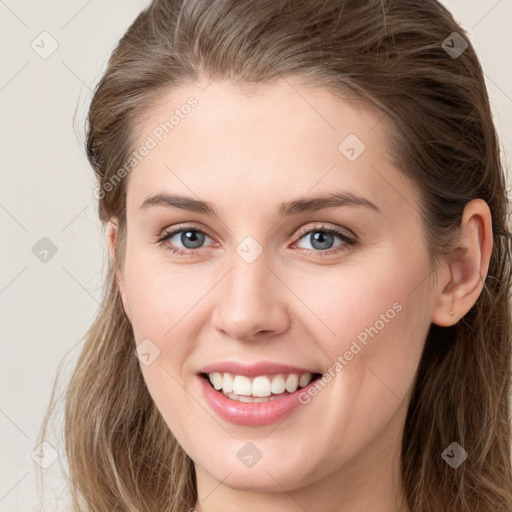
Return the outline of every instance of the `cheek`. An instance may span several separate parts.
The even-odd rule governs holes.
[[[173,336],[174,331],[181,329],[189,323],[189,316],[192,318],[194,306],[205,293],[207,289],[207,284],[193,265],[171,265],[149,258],[145,258],[142,254],[127,261],[125,269],[125,278],[126,292],[131,312],[133,328],[137,338],[154,336],[159,341]]]
[[[163,272],[161,267],[145,265],[126,267],[126,289],[132,315],[132,326],[137,344],[150,340],[158,356],[148,365],[141,364],[141,370],[149,392],[168,425],[176,436],[181,438],[187,434],[183,431],[184,423],[180,418],[195,414],[195,403],[185,388],[188,388],[190,376],[185,374],[187,370],[186,361],[195,348],[194,340],[198,338],[198,322],[195,316],[194,305],[204,293],[196,280],[193,287],[181,268],[174,272]],[[173,413],[180,410],[179,415]]]
[[[396,346],[413,332],[411,325],[423,324],[428,321],[428,297],[422,290],[420,276],[426,275],[426,265],[419,253],[414,264],[404,262],[398,254],[383,258],[375,253],[375,262],[370,258],[349,267],[330,268],[310,275],[304,274],[296,275],[291,272],[284,274],[283,280],[292,284],[293,293],[297,296],[295,313],[300,315],[300,321],[310,329],[316,339],[321,342],[328,353],[334,356],[349,350],[352,340],[358,340],[362,343],[376,338],[389,338],[388,346]]]
[[[158,355],[152,364],[147,366],[141,365],[143,375],[150,393],[161,411],[173,411],[177,408],[184,413],[193,408],[193,402],[184,390],[184,386],[190,385],[191,379],[187,362],[197,346],[196,341],[204,324],[204,318],[198,319],[205,303],[201,300],[213,286],[216,280],[216,275],[199,276],[198,268],[191,265],[164,265],[160,262],[149,263],[140,259],[133,258],[125,267],[126,291],[130,307],[133,331],[137,344],[149,339]]]
[[[385,417],[393,408],[389,402],[397,403],[404,398],[412,381],[420,359],[426,335],[430,324],[428,294],[424,283],[418,286],[428,273],[425,256],[418,249],[417,254],[401,255],[397,253],[370,263],[349,269],[315,275],[314,279],[294,281],[294,292],[309,306],[301,321],[306,325],[327,356],[327,372],[334,377],[327,385],[331,387],[350,410],[360,411],[359,417],[365,417],[367,410],[380,410]]]

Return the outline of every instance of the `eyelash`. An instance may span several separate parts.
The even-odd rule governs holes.
[[[302,249],[306,255],[325,256],[329,256],[344,251],[353,246],[357,243],[355,239],[342,232],[337,229],[320,225],[306,230],[305,229],[299,230],[297,241],[301,240],[304,236],[316,232],[322,232],[338,236],[344,243],[333,249],[321,250]],[[178,233],[185,231],[192,231],[203,234],[211,238],[206,232],[191,225],[185,225],[176,227],[170,231],[164,232],[157,242],[159,245],[163,245],[165,249],[176,255],[191,256],[200,249],[183,249],[174,247],[164,243]]]

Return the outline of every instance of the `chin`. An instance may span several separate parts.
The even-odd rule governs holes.
[[[311,480],[312,476],[305,473],[299,473],[296,467],[287,467],[283,466],[283,461],[273,460],[268,459],[264,465],[261,460],[254,466],[248,469],[237,464],[231,465],[226,464],[220,468],[218,465],[213,468],[211,472],[206,469],[215,480],[233,489],[241,491],[262,493],[283,492],[283,490],[292,491],[302,488],[313,482]]]

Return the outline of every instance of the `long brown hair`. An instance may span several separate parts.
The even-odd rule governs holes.
[[[198,80],[227,80],[242,86],[267,83],[282,77],[297,76],[314,85],[359,98],[378,108],[393,127],[389,148],[399,169],[415,181],[421,194],[426,243],[434,261],[453,247],[466,203],[475,198],[485,199],[491,210],[494,245],[483,291],[470,311],[454,327],[431,326],[419,366],[405,424],[401,456],[401,473],[407,501],[413,512],[455,510],[460,512],[511,511],[512,505],[510,389],[511,369],[511,239],[504,173],[482,70],[467,34],[437,0],[156,0],[141,12],[118,43],[95,90],[88,115],[87,154],[98,180],[99,216],[104,225],[112,216],[118,218],[119,236],[116,258],[109,261],[101,309],[84,337],[83,347],[67,390],[65,406],[65,444],[74,506],[78,510],[109,512],[183,512],[194,506],[197,496],[194,467],[163,420],[147,390],[134,350],[133,332],[122,306],[115,275],[116,265],[122,268],[126,230],[126,172],[120,174],[132,152],[137,126],[160,96],[185,83]],[[454,440],[468,452],[469,458],[455,470],[440,455]],[[40,433],[43,441],[48,415]]]

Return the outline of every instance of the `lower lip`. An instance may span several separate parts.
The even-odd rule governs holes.
[[[232,423],[241,425],[254,426],[268,425],[279,421],[287,416],[298,407],[301,403],[298,398],[300,393],[307,392],[309,387],[313,385],[316,379],[305,387],[294,392],[266,402],[252,403],[242,402],[228,398],[221,392],[214,389],[204,377],[198,375],[203,391],[204,395],[211,408],[222,418]]]

